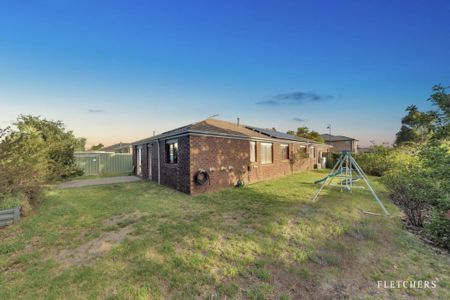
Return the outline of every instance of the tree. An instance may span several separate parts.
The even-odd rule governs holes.
[[[32,129],[38,134],[45,144],[35,146],[44,148],[47,154],[47,160],[48,166],[47,179],[51,181],[80,175],[81,170],[76,165],[74,155],[75,148],[76,149],[84,148],[85,139],[80,139],[75,137],[72,131],[67,130],[61,121],[52,121],[41,118],[37,116],[25,115],[20,115],[14,124],[17,128],[18,132],[25,132]]]
[[[420,143],[426,141],[430,137],[434,130],[434,124],[436,120],[436,112],[434,111],[423,112],[419,111],[416,105],[411,105],[406,108],[407,115],[403,117],[401,121],[402,125],[400,131],[396,135],[396,144],[399,145],[407,143]]]
[[[293,135],[301,137],[312,140],[323,143],[324,141],[320,134],[317,132],[313,130],[309,131],[308,127],[304,126],[305,127],[298,127],[296,132],[295,132],[291,130],[287,131],[287,134]]]
[[[411,105],[406,108],[407,114],[401,120],[402,125],[399,132],[396,135],[396,141],[395,143],[397,146],[408,143],[421,143],[425,142],[429,139],[445,139],[450,137],[450,94],[446,93],[446,88],[440,85],[437,85],[432,88],[433,93],[428,100],[438,109],[422,112],[415,105]]]
[[[7,203],[11,203],[10,199],[18,199],[20,195],[24,195],[32,202],[36,199],[42,183],[44,183],[48,175],[48,165],[47,152],[45,142],[40,134],[35,128],[28,126],[23,126],[21,131],[14,131],[9,127],[0,131],[0,203],[0,207],[7,208],[11,208],[16,206],[12,204],[8,207]]]
[[[433,93],[427,101],[433,102],[431,103],[438,108],[437,109],[434,113],[435,113],[435,132],[433,137],[439,139],[445,139],[450,137],[450,94],[447,93],[445,88],[440,85],[435,85],[433,88]]]
[[[100,143],[96,145],[95,144],[91,146],[90,150],[95,151],[100,150],[105,146],[101,143]]]

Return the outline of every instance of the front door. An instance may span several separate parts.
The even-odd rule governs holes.
[[[148,179],[151,180],[152,180],[152,147],[149,143],[148,148],[148,152],[147,150],[148,156]]]

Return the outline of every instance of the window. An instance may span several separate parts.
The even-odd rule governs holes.
[[[289,146],[286,144],[280,144],[281,160],[289,160]]]
[[[261,163],[264,164],[269,164],[273,162],[273,144],[271,143],[261,143]]]
[[[256,151],[256,142],[251,141],[250,144],[250,162],[256,162],[256,156],[257,158]]]
[[[142,174],[142,151],[141,146],[137,146],[136,165],[136,174],[139,176],[143,175]]]
[[[315,147],[311,146],[310,149],[310,153],[309,157],[314,158],[315,158]]]
[[[299,152],[302,158],[307,158],[308,156],[307,150],[306,146],[300,146],[300,150]]]
[[[170,140],[166,141],[166,162],[172,164],[176,164],[178,161],[178,144],[177,140]]]

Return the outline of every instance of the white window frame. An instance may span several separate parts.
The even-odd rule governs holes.
[[[148,164],[148,179],[152,180],[152,145],[150,144],[148,144],[147,147]]]
[[[261,164],[272,164],[273,162],[273,143],[261,143]],[[270,154],[265,150],[270,149]],[[270,161],[269,159],[270,157]]]
[[[289,160],[290,156],[289,149],[289,144],[280,144],[280,150],[281,160],[284,161]],[[283,155],[283,148],[287,148],[287,158],[284,158]]]
[[[257,160],[257,146],[255,141],[250,141],[250,161],[251,163],[255,163]]]
[[[310,148],[310,158],[315,158],[315,148],[316,147],[312,146]]]
[[[137,148],[136,163],[136,169],[137,167],[136,174],[139,176],[143,175],[142,174],[142,146],[138,146]]]

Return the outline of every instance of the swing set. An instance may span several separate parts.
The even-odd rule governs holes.
[[[350,152],[343,150],[340,156],[330,173],[325,177],[314,182],[316,184],[322,183],[320,187],[314,196],[312,200],[314,202],[318,199],[320,192],[327,186],[334,186],[340,188],[341,191],[348,191],[351,193],[353,188],[363,188],[365,187],[357,184],[360,180],[365,184],[382,209],[385,215],[389,215],[389,213],[371,186],[365,173],[352,156]]]

